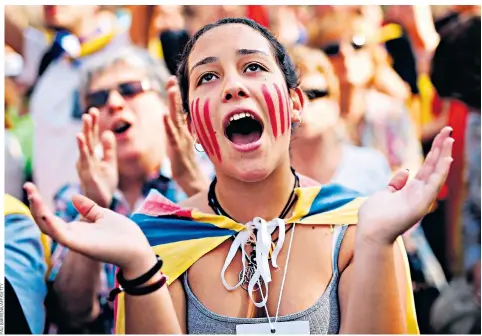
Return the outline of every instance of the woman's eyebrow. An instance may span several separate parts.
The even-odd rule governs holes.
[[[241,56],[255,54],[261,54],[265,56],[269,56],[270,55],[266,52],[261,50],[249,49],[238,49],[236,52],[237,55]],[[218,57],[210,56],[203,59],[198,62],[191,68],[190,72],[191,72],[197,67],[203,65],[214,63],[220,60],[219,59]]]
[[[218,57],[210,56],[203,59],[198,62],[191,68],[190,72],[192,72],[194,69],[195,68],[202,65],[214,63],[218,61],[219,59]]]
[[[238,55],[246,55],[257,54],[261,54],[267,56],[269,56],[270,55],[266,52],[261,50],[249,49],[240,49],[236,51],[237,56]]]

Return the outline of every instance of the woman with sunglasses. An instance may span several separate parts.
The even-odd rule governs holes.
[[[289,219],[304,203],[289,199],[313,189],[296,188],[298,178],[291,168],[289,153],[292,124],[299,122],[304,105],[294,65],[283,46],[263,27],[248,19],[223,19],[202,29],[190,39],[181,58],[179,77],[184,109],[189,112],[190,129],[209,155],[216,169],[216,175],[209,192],[202,192],[183,203],[184,207],[199,209],[190,211],[192,220],[187,220],[188,213],[154,195],[143,207],[152,217],[132,217],[145,230],[152,230],[148,241],[139,226],[81,196],[75,197],[75,205],[87,222],[74,222],[67,226],[49,212],[32,184],[26,185],[36,221],[43,230],[72,249],[96,259],[116,264],[122,272],[117,280],[123,285],[115,294],[124,289],[123,298],[117,301],[117,311],[125,302],[125,333],[243,333],[258,327],[257,332],[326,333],[406,333],[408,329],[405,313],[413,303],[410,291],[404,284],[407,276],[401,251],[394,241],[422,217],[434,199],[450,167],[452,142],[448,128],[441,132],[427,161],[414,180],[408,181],[406,171],[399,172],[385,189],[365,200],[359,212],[357,226],[338,226],[332,230],[329,225],[299,225]],[[160,257],[165,259],[164,266],[151,250],[152,239],[176,240],[182,232],[192,237],[183,243],[202,244],[206,240],[197,238],[195,218],[213,218],[220,220],[227,217],[238,233],[229,238],[232,231],[215,224],[201,223],[209,231],[222,232],[214,248],[194,249],[181,257],[178,243],[169,244]],[[178,233],[164,235],[167,226],[159,224],[158,212],[171,213],[169,220]],[[157,272],[160,267],[167,272],[184,263],[185,269],[182,274],[172,272],[169,288],[165,287],[166,277]],[[279,239],[275,250],[269,253],[271,242]],[[256,257],[247,264],[245,260],[253,251]],[[256,265],[249,275],[247,269],[252,263]],[[320,203],[331,202],[325,195]],[[269,264],[280,267],[278,273]],[[263,282],[258,282],[261,271]],[[254,234],[253,225],[259,230]]]
[[[390,168],[387,161],[383,155],[374,149],[355,146],[347,143],[343,134],[339,103],[339,83],[330,61],[322,51],[298,45],[290,50],[290,54],[301,73],[301,87],[307,99],[306,105],[303,111],[302,121],[294,131],[291,143],[291,162],[297,172],[313,179],[322,184],[337,183],[367,195],[386,187],[391,175]]]
[[[386,53],[381,50],[378,41],[380,30],[376,30],[361,13],[346,11],[339,11],[325,14],[317,19],[319,23],[312,29],[309,45],[323,50],[332,63],[340,82],[340,101],[341,115],[345,122],[348,136],[354,144],[374,148],[382,152],[388,160],[392,171],[402,168],[406,168],[414,172],[419,168],[422,161],[422,150],[418,140],[415,126],[404,100],[405,95],[396,94],[402,91],[406,91],[406,87],[396,73],[390,67]]]

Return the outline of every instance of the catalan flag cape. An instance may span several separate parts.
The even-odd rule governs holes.
[[[245,229],[244,225],[224,216],[202,213],[194,209],[184,209],[166,199],[156,191],[151,191],[142,207],[132,216],[132,220],[139,225],[148,239],[155,253],[159,255],[164,260],[163,272],[168,278],[168,285],[178,278],[204,255],[214,249],[232,236]],[[334,184],[305,188],[297,188],[295,192],[298,198],[291,218],[287,219],[286,223],[292,223],[314,225],[353,225],[357,223],[357,213],[364,199],[355,192]],[[411,334],[419,334],[415,311],[408,260],[405,260],[407,279],[407,324]],[[115,323],[116,333],[125,334],[124,300],[124,293],[120,293],[115,303]],[[406,259],[406,251],[400,237],[398,244]]]

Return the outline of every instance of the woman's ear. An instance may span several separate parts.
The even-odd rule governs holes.
[[[300,123],[302,119],[302,113],[306,102],[304,93],[303,92],[300,87],[297,87],[297,88],[290,90],[290,96],[292,101],[291,118],[293,123]]]

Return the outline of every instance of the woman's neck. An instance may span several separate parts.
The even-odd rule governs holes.
[[[295,182],[295,178],[290,169],[289,158],[266,178],[261,181],[248,183],[237,180],[222,174],[217,174],[217,182],[215,190],[218,201],[223,208],[232,218],[241,223],[246,223],[252,220],[256,217],[260,217],[266,220],[271,220],[278,217],[288,201]]]
[[[297,141],[292,142],[291,151],[291,162],[296,171],[301,174],[317,181],[322,184],[329,183],[334,176],[342,158],[342,144],[337,137],[334,130],[328,130],[316,138],[305,140],[298,139]]]

